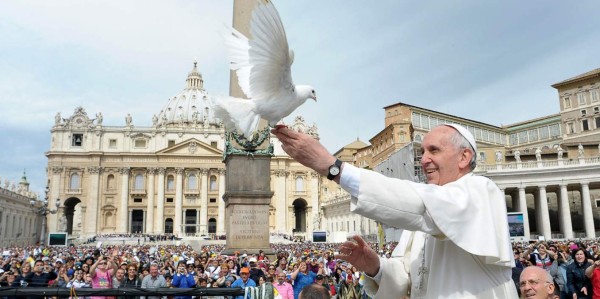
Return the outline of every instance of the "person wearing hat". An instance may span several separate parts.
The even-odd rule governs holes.
[[[249,261],[250,274],[250,278],[254,281],[257,286],[260,278],[261,277],[263,277],[266,281],[266,276],[264,272],[257,264],[257,258],[255,257],[250,257],[248,261]]]
[[[320,274],[319,273],[316,277],[316,278],[314,283],[322,286],[328,290],[330,289],[329,285],[325,280],[325,279],[324,275]]]
[[[281,143],[284,151],[297,161],[336,182],[351,195],[351,208],[353,212],[403,230],[400,241],[390,259],[383,259],[359,236],[341,244],[336,258],[348,261],[366,274],[364,286],[368,296],[380,298],[396,298],[409,295],[414,298],[517,298],[516,288],[511,278],[511,269],[514,265],[508,229],[505,196],[489,178],[472,174],[476,166],[477,147],[473,135],[464,127],[454,124],[446,124],[434,128],[426,134],[421,144],[421,168],[427,179],[427,184],[387,177],[379,173],[344,163],[331,154],[312,136],[283,127],[276,128],[271,131]]]
[[[240,288],[244,289],[247,287],[256,287],[257,285],[253,280],[249,278],[250,274],[250,269],[246,267],[244,267],[240,269],[240,277],[231,284],[231,288]],[[235,296],[234,299],[244,299],[244,296]]]

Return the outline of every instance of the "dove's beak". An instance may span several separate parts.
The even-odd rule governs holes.
[[[315,96],[311,98],[316,102],[317,102],[317,97]]]

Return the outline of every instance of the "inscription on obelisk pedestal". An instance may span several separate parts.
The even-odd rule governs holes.
[[[269,225],[269,215],[268,206],[260,205],[232,205],[230,209],[231,217],[229,223],[231,227],[229,234],[227,235],[228,241],[230,238],[233,244],[244,244],[243,247],[252,248],[262,248],[265,244],[269,242],[269,233],[268,229]]]

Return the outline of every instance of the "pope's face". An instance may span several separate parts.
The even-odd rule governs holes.
[[[443,185],[455,181],[464,174],[460,172],[461,168],[468,167],[468,161],[464,162],[466,158],[464,153],[466,149],[460,150],[451,142],[450,137],[454,134],[459,134],[453,128],[446,126],[441,126],[435,128],[425,135],[422,145],[422,156],[421,161],[422,169],[427,178],[427,184]]]

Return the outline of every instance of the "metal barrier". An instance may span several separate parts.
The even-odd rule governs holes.
[[[194,296],[198,297],[207,296],[244,296],[244,290],[240,288],[143,288],[115,288],[105,289],[83,288],[69,289],[71,288],[62,288],[18,287],[2,287],[0,290],[0,297],[28,297],[32,298],[51,297],[66,297],[105,296],[119,296],[123,297],[148,296]]]

